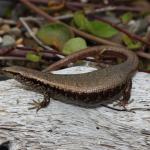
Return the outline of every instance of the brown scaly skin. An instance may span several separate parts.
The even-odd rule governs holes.
[[[131,87],[129,83],[130,83],[132,77],[137,69],[138,65],[138,58],[133,52],[128,50],[121,47],[107,46],[97,46],[89,48],[75,53],[57,62],[42,72],[34,70],[16,66],[3,68],[2,70],[5,74],[14,78],[19,81],[23,84],[31,87],[42,93],[49,96],[45,97],[50,97],[63,102],[88,108],[97,107],[103,104],[111,103],[113,101],[117,100],[123,96],[127,101],[130,97],[130,91]],[[61,75],[57,74],[47,73],[48,71],[56,69],[66,65],[79,59],[82,59],[89,56],[96,56],[106,52],[113,52],[125,57],[127,59],[123,63],[108,67],[108,68],[101,69],[91,72],[82,74],[68,75]],[[49,100],[47,98],[39,104],[41,105],[36,105],[36,107],[39,111],[39,109],[45,107],[49,104]]]

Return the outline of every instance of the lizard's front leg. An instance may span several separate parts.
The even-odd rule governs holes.
[[[40,111],[39,110],[48,106],[50,102],[50,94],[47,92],[46,92],[42,95],[44,95],[44,97],[43,101],[38,101],[40,100],[36,101],[34,99],[32,103],[28,103],[31,105],[32,105],[34,106],[28,109],[36,109],[36,111]]]

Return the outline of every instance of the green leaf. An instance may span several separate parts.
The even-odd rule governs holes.
[[[92,27],[92,31],[91,29],[90,32],[99,37],[108,38],[109,38],[117,34],[119,32],[117,30],[110,26],[110,25],[100,21],[95,21],[97,20],[91,22]]]
[[[77,37],[75,38],[73,38],[66,42],[63,49],[63,53],[68,55],[75,52],[80,50],[83,49],[87,48],[87,46],[86,42],[83,38]]]
[[[73,20],[75,24],[79,29],[87,31],[91,30],[92,27],[91,26],[90,22],[85,16],[82,12],[79,11],[75,13],[73,17]]]
[[[26,59],[31,61],[34,62],[39,62],[41,60],[41,56],[37,55],[32,52],[28,52],[26,56]]]
[[[64,25],[60,23],[51,23],[53,24],[48,24],[40,28],[38,32],[37,33],[37,37],[45,44],[53,46],[59,49],[60,50],[61,50],[66,42],[67,41],[74,36],[72,32],[69,28]]]
[[[94,35],[99,36],[97,37],[109,38],[117,34],[118,32],[118,31],[108,24],[105,23],[100,21],[89,21],[82,12],[76,12],[74,15],[73,20],[76,26],[80,28],[79,29],[86,31],[93,34]]]
[[[122,39],[125,44],[125,46],[126,44],[128,48],[131,49],[137,49],[141,47],[143,45],[139,42],[137,42],[133,40],[126,35],[123,35]]]
[[[122,23],[123,22],[124,23],[128,23],[133,17],[133,13],[129,12],[125,13],[121,16]]]

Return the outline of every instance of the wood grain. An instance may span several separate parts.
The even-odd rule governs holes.
[[[129,112],[121,112],[112,110],[107,108],[101,107],[94,109],[87,109],[66,104],[56,101],[52,100],[50,104],[47,109],[43,109],[36,113],[35,110],[28,110],[29,106],[30,107],[28,103],[34,99],[35,100],[44,98],[40,94],[30,91],[24,89],[21,84],[14,80],[1,81],[0,84],[0,144],[6,141],[10,141],[10,150],[16,150],[20,149],[24,150],[29,149],[36,150],[40,149],[45,150],[49,149],[52,150],[98,150],[100,149],[105,150],[109,150],[113,149],[118,150],[150,150],[150,80],[150,75],[145,73],[137,73],[133,80],[132,96],[131,97],[134,101],[126,107],[129,109],[135,109],[135,113]]]

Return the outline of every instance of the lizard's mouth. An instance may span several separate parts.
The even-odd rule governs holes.
[[[2,71],[2,74],[8,77],[13,78],[18,75],[18,73],[14,73],[10,72]]]

